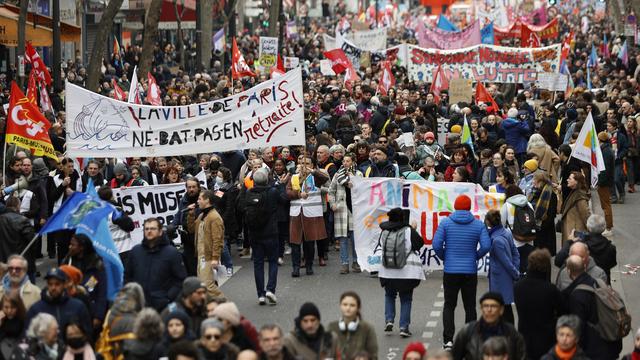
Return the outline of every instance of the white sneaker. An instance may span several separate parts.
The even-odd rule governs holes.
[[[290,247],[286,247],[285,250],[285,255],[290,255],[292,251]]]
[[[278,258],[277,262],[279,266],[280,265],[283,265],[284,263],[284,262],[283,258]]]
[[[267,291],[265,295],[268,300],[270,305],[276,305],[277,303],[277,298],[275,294],[269,291]]]
[[[258,300],[259,305],[261,305],[261,306],[266,304],[266,300],[265,297],[259,297]]]
[[[231,277],[232,276],[234,272],[233,267],[227,267],[226,269],[226,273],[228,277]]]
[[[453,347],[453,345],[452,341],[450,341],[448,342],[443,345],[443,349],[449,351],[451,351]]]
[[[604,236],[608,238],[608,237],[612,237],[614,235],[613,233],[613,229],[609,229],[602,232],[603,237]]]

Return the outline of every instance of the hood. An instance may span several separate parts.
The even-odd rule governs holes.
[[[505,129],[515,127],[518,123],[519,121],[513,118],[508,118],[502,121],[502,125]]]
[[[470,223],[475,220],[474,216],[473,215],[470,211],[466,210],[455,210],[449,217],[451,220],[459,224],[466,224]]]
[[[523,207],[527,205],[528,201],[526,196],[522,194],[518,194],[511,197],[506,200],[506,202],[518,207]]]
[[[609,245],[609,240],[605,237],[600,234],[592,234],[590,233],[585,236],[584,241],[590,249],[590,252],[595,254],[600,253]]]

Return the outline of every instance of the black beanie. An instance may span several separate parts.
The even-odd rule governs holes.
[[[404,218],[404,216],[401,208],[397,207],[390,210],[387,214],[390,222],[402,222]]]
[[[504,306],[504,300],[501,294],[496,292],[490,292],[492,291],[485,293],[480,299],[479,303],[482,304],[482,302],[488,299],[493,300],[499,303],[500,305]]]
[[[310,302],[307,302],[302,305],[299,311],[299,317],[297,317],[301,320],[306,316],[311,315],[315,316],[319,321],[320,319],[320,314],[319,310],[315,304]]]

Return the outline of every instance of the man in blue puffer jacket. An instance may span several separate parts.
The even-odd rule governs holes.
[[[520,112],[515,108],[510,108],[507,114],[508,118],[502,121],[502,126],[505,133],[505,140],[507,144],[513,147],[519,164],[523,164],[526,159],[527,146],[530,133],[530,128],[526,118],[529,112],[523,111],[522,114],[524,118],[520,118]]]
[[[491,249],[491,240],[484,224],[479,220],[475,219],[471,211],[471,199],[465,195],[461,195],[456,198],[454,205],[455,211],[438,226],[433,241],[433,247],[438,257],[444,261],[443,288],[444,288],[443,337],[444,349],[451,349],[453,345],[453,339],[455,332],[454,313],[457,302],[458,294],[461,290],[465,312],[465,322],[475,321],[477,317],[475,307],[477,283],[477,262]]]

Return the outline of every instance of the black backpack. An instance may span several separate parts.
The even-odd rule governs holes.
[[[535,240],[537,228],[534,210],[530,206],[526,205],[524,207],[514,206],[515,209],[514,214],[514,220],[511,229],[514,239],[523,242],[530,242]]]
[[[248,190],[247,190],[244,201],[244,217],[247,227],[251,230],[260,230],[264,228],[270,218],[267,201],[268,203],[267,193],[268,195],[268,189],[260,190],[253,188]]]

